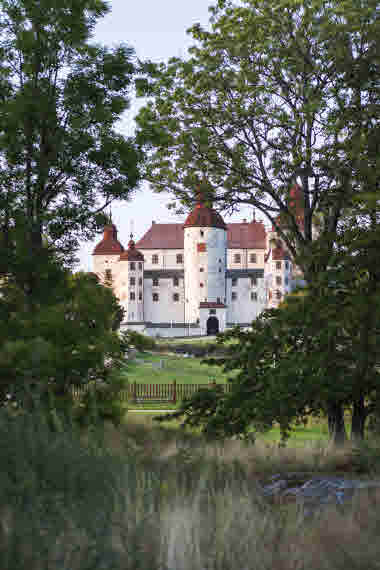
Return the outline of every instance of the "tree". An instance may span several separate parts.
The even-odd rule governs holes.
[[[79,239],[91,239],[105,221],[103,211],[113,200],[128,199],[140,180],[140,166],[142,155],[133,138],[127,138],[116,132],[114,127],[129,104],[128,97],[136,71],[133,50],[124,44],[111,49],[92,43],[90,39],[96,23],[108,10],[107,4],[100,0],[0,0],[0,230],[4,235],[9,263],[11,241],[8,233],[21,224],[28,237],[30,255],[38,257],[44,237],[60,252],[62,263],[71,264]],[[38,286],[38,275],[32,272],[28,277],[30,293]]]
[[[41,252],[45,255],[38,268],[40,276],[38,294],[34,291],[33,300],[35,310],[31,312],[25,293],[15,280],[8,279],[2,284],[0,292],[0,399],[3,403],[7,393],[12,393],[18,401],[23,401],[34,388],[40,389],[45,393],[49,385],[55,393],[72,401],[69,390],[74,386],[82,386],[99,377],[107,380],[105,359],[120,359],[122,355],[120,339],[115,329],[115,323],[119,322],[120,308],[111,290],[98,283],[97,279],[91,274],[78,273],[73,275],[69,270],[63,269],[50,250],[46,248]]]
[[[332,413],[335,408],[352,409],[351,439],[356,442],[363,439],[366,420],[375,410],[379,395],[380,377],[379,365],[380,347],[380,330],[378,326],[380,314],[380,281],[373,282],[367,269],[376,260],[371,252],[376,252],[380,236],[366,236],[360,235],[354,241],[357,254],[350,258],[346,253],[343,259],[335,258],[336,264],[321,276],[317,284],[287,297],[281,307],[265,311],[253,322],[251,331],[242,331],[237,328],[218,336],[218,343],[223,344],[227,353],[223,359],[207,359],[208,364],[221,365],[225,373],[235,372],[230,391],[225,393],[219,389],[200,391],[184,402],[178,412],[158,418],[162,421],[183,419],[183,424],[202,428],[206,434],[222,438],[236,436],[255,440],[256,434],[271,429],[276,421],[280,425],[282,440],[286,441],[294,424],[306,422],[309,415],[329,414],[331,439],[338,445],[344,443],[346,436],[344,424],[339,414]],[[373,317],[368,331],[369,311]]]
[[[182,204],[191,205],[194,186],[205,176],[213,190],[214,205],[222,210],[233,212],[243,205],[251,205],[263,213],[275,227],[310,285],[330,263],[340,222],[350,213],[358,210],[353,198],[364,191],[365,182],[378,178],[378,167],[366,178],[368,151],[378,139],[378,42],[379,35],[378,1],[360,2],[286,0],[280,3],[269,0],[243,0],[238,3],[227,0],[219,0],[211,10],[211,32],[196,24],[189,30],[196,42],[188,60],[172,59],[166,65],[145,65],[151,79],[138,82],[140,93],[151,97],[149,104],[141,109],[137,119],[139,140],[150,153],[145,175],[156,191],[172,191]],[[300,194],[299,207],[293,207],[288,190],[298,181]],[[343,414],[331,402],[336,422],[343,423]],[[320,219],[318,240],[313,228],[313,220]]]

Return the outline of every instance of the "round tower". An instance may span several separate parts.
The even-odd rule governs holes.
[[[93,251],[93,272],[97,275],[101,282],[113,286],[115,280],[117,263],[120,255],[125,250],[117,238],[117,227],[113,224],[108,224],[104,229],[103,239],[97,244]]]
[[[185,295],[185,323],[199,323],[203,332],[217,332],[225,329],[226,275],[227,228],[221,216],[213,209],[199,189],[197,203],[194,209],[188,216],[184,225],[184,273]],[[210,316],[213,323],[213,329],[219,329],[210,331]]]
[[[120,265],[118,283],[118,291],[120,300],[125,312],[124,320],[129,323],[142,323],[144,320],[144,289],[144,257],[142,253],[136,249],[132,233],[131,238],[128,244],[128,249],[121,254],[119,259]]]

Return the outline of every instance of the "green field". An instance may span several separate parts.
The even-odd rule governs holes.
[[[185,358],[181,356],[157,354],[148,352],[138,354],[135,359],[127,362],[123,374],[128,378],[129,382],[133,382],[150,384],[157,383],[170,383],[175,382],[185,384],[205,384],[215,381],[218,383],[224,383],[227,379],[227,375],[223,374],[220,366],[210,366],[206,364],[201,364],[201,359],[191,357]],[[161,360],[163,363],[163,368],[155,368],[154,365],[158,365]]]

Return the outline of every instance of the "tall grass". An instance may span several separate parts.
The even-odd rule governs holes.
[[[352,509],[325,511],[324,520],[317,519],[307,524],[302,523],[301,506],[295,505],[283,509],[265,501],[259,491],[259,480],[266,471],[292,467],[312,467],[313,450],[305,452],[262,447],[249,448],[238,442],[215,444],[178,430],[154,427],[145,420],[128,417],[126,424],[117,429],[109,424],[89,432],[68,425],[60,432],[51,433],[41,414],[34,412],[15,415],[0,409],[1,464],[0,499],[1,524],[0,535],[0,568],[16,570],[112,570],[171,570],[332,569],[377,568],[380,552],[378,530],[380,522],[379,495],[358,496]],[[285,462],[293,452],[293,462]]]

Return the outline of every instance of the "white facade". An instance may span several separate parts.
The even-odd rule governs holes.
[[[218,228],[206,225],[184,226],[176,225],[172,232],[175,239],[169,240],[170,224],[155,224],[136,245],[131,241],[126,252],[117,239],[117,231],[115,226],[105,232],[105,237],[94,250],[94,271],[103,283],[110,276],[113,289],[125,311],[125,317],[120,329],[134,329],[149,335],[165,337],[206,335],[237,325],[247,327],[264,309],[277,306],[292,287],[293,267],[290,258],[279,241],[275,243],[270,238],[276,238],[275,232],[266,232],[259,222],[240,224],[230,239],[232,247],[228,244],[228,232],[232,230],[221,221]],[[249,234],[262,236],[257,242],[244,236]],[[239,242],[240,231],[243,236]],[[182,242],[177,238],[182,235]]]
[[[226,261],[227,241],[226,230],[219,228],[195,227],[184,228],[184,284],[185,294],[185,322],[195,323],[199,321],[200,317],[199,311],[201,302],[226,303]]]

